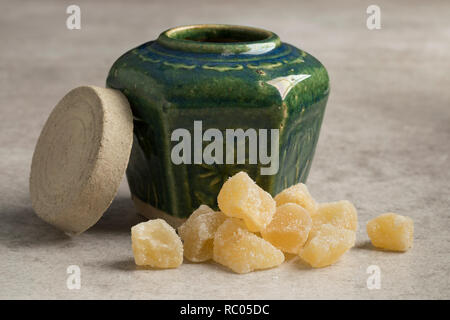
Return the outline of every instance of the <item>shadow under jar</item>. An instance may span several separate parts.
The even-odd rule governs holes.
[[[276,34],[262,29],[227,25],[193,25],[170,29],[162,33],[157,40],[145,43],[125,53],[111,66],[106,86],[120,90],[128,99],[134,116],[134,142],[127,170],[127,178],[134,201],[177,218],[187,218],[199,205],[205,204],[217,209],[217,195],[225,180],[239,171],[246,171],[260,186],[273,195],[293,184],[306,181],[316,146],[329,92],[329,80],[327,72],[323,65],[311,55],[286,43],[282,43]],[[260,129],[277,129],[279,136],[279,169],[273,174],[261,174],[261,169],[270,165],[261,163],[260,157],[255,164],[248,138],[245,142],[245,155],[238,160],[238,143],[234,147],[234,157],[227,162],[226,129],[243,129],[244,133],[249,133],[248,129],[254,129],[258,135]],[[194,131],[194,121],[197,125],[201,122],[200,140],[207,129],[218,129],[223,135],[223,163],[206,164],[200,153],[212,141],[199,140],[198,127]],[[190,163],[175,164],[171,156],[173,149],[180,142],[171,140],[174,131],[179,128],[188,130],[191,137],[191,155],[182,154],[190,159]],[[275,150],[269,133],[267,155]]]

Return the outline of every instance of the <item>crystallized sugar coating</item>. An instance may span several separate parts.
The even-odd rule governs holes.
[[[288,203],[278,206],[270,224],[263,230],[261,232],[262,237],[284,252],[295,254],[299,254],[300,251],[307,239],[312,226],[312,221],[309,213],[302,207],[294,203]]]
[[[346,200],[342,200],[337,202],[324,203],[319,205],[316,213],[312,215],[313,225],[313,229],[315,230],[323,224],[331,224],[335,226],[340,227],[351,230],[356,231],[358,226],[357,213],[356,209],[352,203]]]
[[[270,194],[266,192],[261,188],[244,172],[239,172],[225,182],[220,191],[218,197],[218,205],[221,211],[226,215],[230,217],[234,217],[243,219],[248,229],[253,232],[258,232],[265,228],[270,222],[275,211],[276,205]]]
[[[184,251],[184,256],[189,260],[193,262],[200,262],[212,259],[213,253],[213,242],[215,233],[218,227],[225,221],[226,217],[223,213],[214,211],[209,207],[205,205],[201,205],[198,209],[193,212],[186,222],[181,225],[178,229],[179,235],[183,241]]]
[[[150,266],[156,268],[177,268],[183,261],[183,244],[173,228],[168,223],[161,219],[155,219],[135,225],[131,228],[132,248],[136,265],[143,266]]]
[[[283,253],[268,242],[247,230],[242,222],[237,219],[229,218],[219,227],[215,235],[214,241],[213,260],[231,269],[237,273],[247,273],[259,269],[271,268],[279,265],[284,261],[284,257]]]
[[[306,262],[315,268],[325,267],[334,263],[347,251],[354,246],[355,240],[355,232],[347,229],[334,226],[330,224],[322,224],[315,232],[312,237],[310,237],[300,253],[300,257]]]
[[[299,183],[288,188],[284,190],[274,197],[275,202],[276,200],[276,205],[280,206],[286,203],[295,203],[299,205],[308,211],[311,215],[315,212],[317,208],[317,204],[310,194],[305,184]]]
[[[190,219],[192,219],[200,216],[207,213],[209,213],[215,211],[208,206],[202,204],[191,214],[186,222]],[[181,227],[182,230],[181,226],[180,227],[178,230],[179,232],[180,230]]]
[[[371,220],[367,224],[367,232],[372,244],[376,247],[394,251],[407,251],[413,244],[414,224],[411,218],[393,213],[385,213]]]

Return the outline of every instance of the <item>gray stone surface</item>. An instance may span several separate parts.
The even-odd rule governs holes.
[[[1,1],[0,38],[0,298],[65,298],[136,299],[214,298],[289,299],[306,298],[359,299],[450,298],[450,218],[450,52],[449,1],[375,1],[382,10],[382,30],[370,31],[365,27],[366,7],[374,1],[349,1],[336,3],[329,1],[140,1],[76,2],[82,8],[82,30],[70,32],[65,27],[67,1]],[[176,270],[137,270],[133,262],[130,244],[130,227],[142,220],[134,211],[125,180],[111,207],[97,225],[78,237],[70,238],[41,221],[31,210],[28,188],[28,179],[32,153],[40,131],[51,109],[68,90],[83,84],[104,85],[109,66],[125,50],[156,37],[163,30],[175,25],[207,22],[228,23],[258,26],[274,31],[285,41],[305,49],[320,59],[328,69],[331,77],[332,90],[308,184],[312,193],[320,201],[348,199],[354,202],[359,211],[359,228],[356,246],[334,266],[316,270],[308,268],[295,258],[278,268],[244,275],[236,275],[215,264],[184,264]],[[416,229],[414,248],[405,254],[380,252],[372,248],[365,232],[365,223],[371,218],[388,210],[413,217]],[[81,290],[68,290],[66,268],[73,264],[81,266]],[[367,290],[368,265],[378,265],[381,269],[381,290]]]

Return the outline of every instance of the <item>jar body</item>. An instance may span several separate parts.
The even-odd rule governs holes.
[[[121,91],[128,98],[134,117],[134,138],[132,151],[127,170],[127,177],[132,195],[145,203],[176,217],[187,218],[201,203],[217,208],[217,195],[224,181],[239,171],[246,171],[260,186],[273,195],[293,184],[306,181],[316,146],[329,92],[329,81],[327,71],[319,61],[307,53],[288,44],[281,43],[265,52],[228,53],[201,52],[201,48],[195,52],[185,51],[166,47],[157,41],[151,41],[127,52],[114,63],[107,78],[107,86]],[[262,129],[278,129],[279,158],[278,169],[274,174],[261,174],[261,169],[269,165],[250,161],[250,138],[246,149],[244,163],[237,160],[237,143],[234,148],[235,160],[226,161],[226,129],[241,129],[245,132],[252,128],[257,134]],[[195,159],[195,141],[200,141],[202,151],[212,139],[198,139],[209,129],[217,129],[224,134],[223,162],[208,164],[202,157]],[[178,129],[186,129],[191,135],[191,162],[178,164],[173,162],[173,148],[178,142],[174,141],[173,132]]]

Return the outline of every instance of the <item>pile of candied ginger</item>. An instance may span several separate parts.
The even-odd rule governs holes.
[[[339,260],[341,256],[354,246],[358,221],[357,212],[352,203],[346,200],[335,202],[318,204],[310,194],[306,186],[301,183],[287,188],[273,198],[270,194],[262,189],[244,172],[239,172],[224,183],[217,198],[220,211],[215,211],[205,205],[201,205],[178,229],[178,234],[168,223],[161,219],[150,220],[132,227],[132,248],[137,265],[158,268],[175,268],[182,264],[183,257],[193,262],[202,262],[212,260],[238,273],[247,273],[255,270],[271,268],[284,263],[286,253],[297,255],[312,267],[317,268],[328,266]],[[367,232],[374,246],[379,248],[396,251],[405,251],[413,245],[413,222],[410,218],[392,213],[385,213],[367,223]]]

